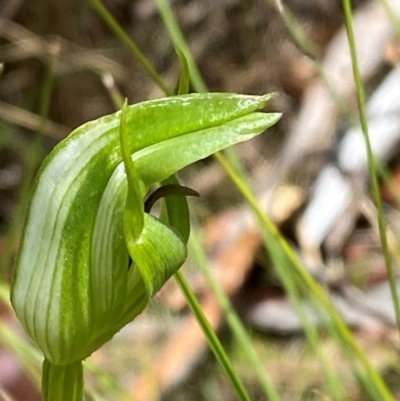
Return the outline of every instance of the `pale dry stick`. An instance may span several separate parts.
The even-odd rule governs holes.
[[[124,98],[121,93],[117,87],[113,76],[109,73],[106,73],[101,76],[102,83],[106,90],[108,91],[109,95],[113,102],[115,106],[120,106],[124,103]]]
[[[11,43],[0,46],[0,58],[4,63],[9,63],[33,57],[37,58],[46,63],[53,61],[54,47],[59,47],[57,62],[54,66],[54,71],[57,75],[61,75],[75,72],[87,69],[97,72],[100,74],[109,73],[118,81],[124,81],[129,75],[128,69],[119,64],[110,57],[106,56],[104,50],[94,50],[88,49],[70,42],[60,37],[50,36],[44,38],[37,35],[25,28],[11,21],[0,18],[0,36],[6,39]]]
[[[31,130],[35,131],[41,126],[42,122],[42,118],[38,115],[28,111],[4,102],[0,101],[0,118],[13,124],[18,125]],[[47,136],[55,139],[60,140],[64,138],[70,133],[70,129],[64,126],[48,120],[47,119],[43,127],[43,133]]]

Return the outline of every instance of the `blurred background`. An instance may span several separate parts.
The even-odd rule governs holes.
[[[376,212],[370,196],[367,163],[357,115],[356,94],[340,0],[174,0],[169,2],[209,91],[254,94],[280,92],[266,110],[284,112],[280,122],[263,135],[236,148],[252,188],[264,210],[280,228],[314,278],[327,289],[335,306],[352,329],[364,352],[397,396],[399,392],[398,336],[376,221]],[[0,0],[0,185],[0,400],[40,400],[39,383],[40,356],[26,339],[7,302],[13,266],[31,185],[40,163],[53,147],[79,125],[115,111],[113,96],[120,94],[134,103],[165,95],[87,1],[69,0]],[[181,172],[182,182],[200,193],[202,198],[190,201],[196,231],[209,263],[245,325],[264,366],[285,400],[325,400],[324,379],[320,366],[303,335],[301,322],[288,300],[255,225],[239,193],[212,157]],[[163,288],[143,314],[91,357],[87,366],[89,389],[100,400],[235,400],[235,395],[209,350],[178,289],[172,281]],[[400,116],[400,1],[357,0],[352,2],[361,76],[365,81],[371,139],[381,166],[380,186],[384,201],[384,210],[389,224],[388,233],[396,267],[399,248],[400,217],[398,209]],[[180,62],[154,0],[106,0],[102,1],[172,89],[178,87]],[[197,257],[191,255],[182,270],[202,302],[202,306],[229,352],[230,358],[254,400],[266,400],[241,348],[225,326],[225,315],[198,269]],[[323,346],[333,369],[342,375],[347,400],[367,400],[331,338],[323,335],[325,329],[318,317],[309,311],[312,323],[321,328]]]

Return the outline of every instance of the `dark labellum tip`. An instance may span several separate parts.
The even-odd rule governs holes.
[[[155,190],[146,200],[144,206],[144,212],[149,213],[154,204],[160,199],[164,197],[173,195],[184,196],[191,196],[200,197],[199,193],[192,189],[187,187],[176,184],[169,184],[162,186]]]

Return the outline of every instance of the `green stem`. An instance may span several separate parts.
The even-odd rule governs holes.
[[[363,83],[360,75],[353,27],[352,22],[352,14],[350,0],[343,0],[343,4],[347,33],[349,44],[353,70],[353,74],[356,85],[357,100],[359,109],[360,121],[367,151],[369,173],[371,181],[372,191],[374,202],[377,209],[380,238],[390,285],[393,302],[396,316],[397,328],[400,334],[400,309],[398,291],[397,293],[396,279],[386,233],[386,225],[383,211],[382,202],[380,194],[376,169],[372,148],[369,136],[365,103],[365,99]]]
[[[204,314],[199,303],[190,288],[184,277],[180,271],[177,271],[174,276],[181,290],[185,296],[190,307],[205,335],[208,341],[209,345],[220,365],[226,373],[232,385],[235,389],[237,394],[242,401],[250,401],[250,398],[242,383],[236,374],[224,349],[210,324]]]
[[[92,5],[104,21],[109,27],[116,35],[128,48],[151,77],[163,91],[167,96],[173,95],[170,89],[141,50],[123,29],[114,17],[110,13],[100,0],[88,0]]]
[[[42,383],[43,399],[45,401],[83,401],[83,369],[81,361],[68,365],[57,366],[45,359],[43,365]]]

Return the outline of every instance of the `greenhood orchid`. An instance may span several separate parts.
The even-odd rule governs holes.
[[[74,131],[47,156],[37,176],[17,259],[11,297],[13,306],[23,326],[45,355],[44,382],[51,380],[53,367],[73,371],[72,377],[80,377],[80,362],[91,354],[140,313],[152,297],[186,260],[186,243],[189,233],[188,213],[186,198],[177,196],[167,203],[169,221],[163,221],[144,211],[144,199],[150,187],[156,183],[177,184],[173,174],[186,166],[234,144],[251,139],[275,123],[280,117],[280,113],[264,113],[256,111],[265,106],[272,95],[250,96],[231,94],[212,93],[184,95],[149,101],[125,107],[122,111],[85,124]],[[78,396],[64,399],[80,399],[81,379],[76,379]],[[46,400],[52,399],[51,392],[44,396]],[[133,266],[128,268],[130,258]]]

